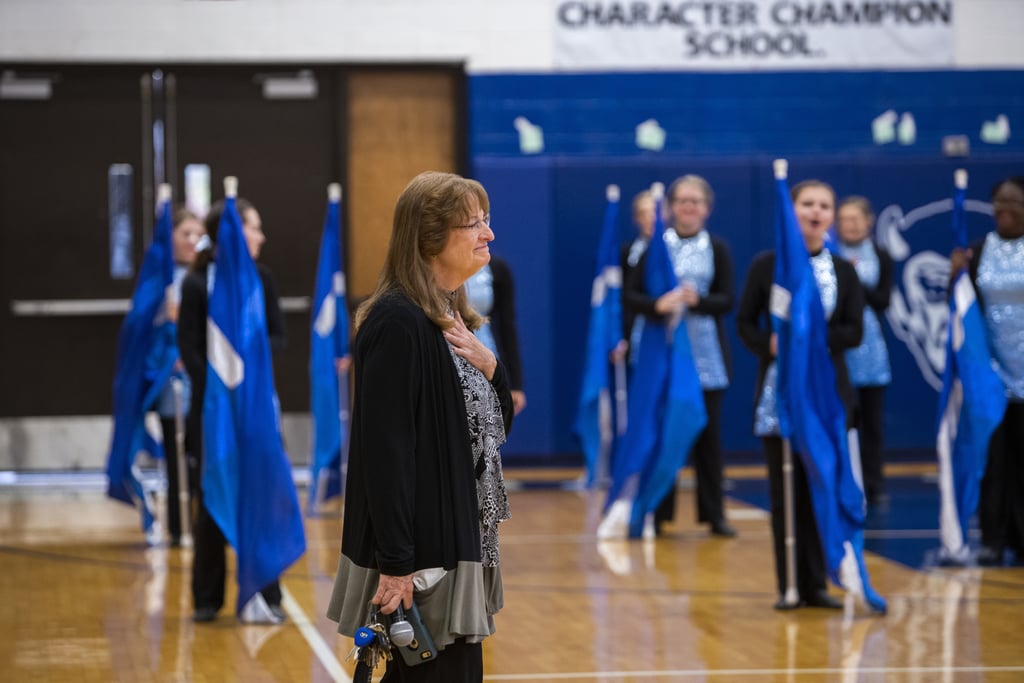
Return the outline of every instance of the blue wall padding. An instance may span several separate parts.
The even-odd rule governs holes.
[[[864,194],[879,211],[894,203],[906,211],[951,197],[953,169],[965,166],[971,174],[968,198],[987,200],[991,186],[1005,176],[1024,173],[1024,134],[998,149],[980,149],[972,128],[972,150],[986,152],[963,159],[947,159],[938,154],[940,136],[966,127],[965,121],[993,117],[1013,104],[1017,121],[1024,125],[1024,79],[1021,72],[905,73],[478,76],[471,78],[472,172],[490,192],[496,239],[492,250],[507,259],[516,277],[518,315],[528,407],[519,417],[504,452],[508,458],[551,459],[580,451],[571,431],[578,400],[592,276],[608,183],[621,186],[620,240],[632,237],[629,204],[634,194],[658,180],[667,184],[684,172],[704,175],[716,191],[716,204],[707,227],[730,242],[737,272],[735,286],[738,300],[748,266],[756,253],[772,246],[772,147],[789,157],[791,183],[814,176],[834,184],[838,195]],[[934,447],[937,392],[927,383],[912,352],[886,324],[895,381],[887,394],[886,445],[892,449],[926,452]],[[726,319],[736,372],[724,403],[723,445],[728,453],[758,451],[750,426],[757,363],[736,338],[734,317]],[[911,106],[917,119],[920,142],[911,148],[870,146],[870,120],[883,102],[899,111]],[[951,246],[949,211],[919,221],[903,234],[912,255],[930,249],[947,256]],[[632,125],[651,116],[644,107],[660,107],[657,117],[669,134],[665,153],[640,152],[634,145]],[[519,114],[544,127],[546,153],[528,156],[520,154],[512,119]],[[991,228],[991,217],[974,211],[967,216],[973,239]],[[935,94],[942,83],[966,91],[971,97]],[[687,132],[685,140],[673,141],[673,121]],[[902,282],[904,261],[897,261],[896,282]],[[928,128],[931,115],[939,129]]]

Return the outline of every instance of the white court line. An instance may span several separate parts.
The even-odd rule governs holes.
[[[846,673],[869,674],[908,673],[922,674],[927,673],[981,673],[1024,672],[1024,666],[989,667],[983,666],[938,667],[864,667],[757,669],[726,669],[638,671],[590,672],[531,674],[501,674],[484,676],[484,681],[519,681],[589,679],[620,679],[625,676],[632,678],[675,678],[757,676],[842,674]]]
[[[299,630],[325,669],[336,683],[352,683],[353,679],[344,671],[334,652],[326,642],[302,609],[283,585],[281,585],[282,599],[282,607]]]

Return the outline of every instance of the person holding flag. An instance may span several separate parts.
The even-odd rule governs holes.
[[[953,442],[945,447],[953,469],[949,498],[943,494],[944,508],[949,510],[955,486],[956,509],[950,513],[957,522],[943,520],[944,551],[955,558],[962,557],[968,523],[976,502],[982,545],[977,557],[978,564],[990,566],[1003,564],[1005,549],[1013,550],[1017,564],[1024,560],[1024,359],[1024,176],[1013,176],[994,186],[991,196],[996,229],[966,250],[966,226],[964,220],[958,247],[951,256],[953,321],[959,321],[960,328],[952,327],[946,375],[955,366],[958,377],[949,376],[951,387],[944,386],[940,414],[939,453],[942,464],[944,441]],[[975,346],[979,324],[972,324],[971,308],[979,308],[984,320],[983,333],[988,344]],[[943,432],[946,414],[960,424]],[[977,293],[977,307],[972,307],[970,287],[972,282]],[[960,411],[948,409],[954,398],[962,404]],[[957,199],[962,213],[963,189],[958,187]],[[979,498],[976,476],[982,473]],[[961,329],[963,334],[954,340],[953,330]],[[986,434],[991,434],[984,461]],[[992,366],[984,362],[991,349]],[[995,368],[994,378],[985,371]],[[966,270],[970,280],[959,275]],[[954,392],[953,379],[960,388]]]
[[[733,537],[737,531],[725,520],[721,452],[721,405],[731,374],[731,357],[723,320],[734,304],[734,273],[731,251],[724,240],[709,233],[705,225],[714,205],[714,192],[704,177],[690,174],[676,179],[669,188],[667,198],[674,228],[663,232],[663,240],[668,251],[674,274],[680,286],[659,296],[652,296],[644,287],[644,273],[647,262],[646,254],[641,257],[636,268],[631,269],[623,290],[623,305],[628,314],[642,316],[643,321],[664,320],[679,314],[686,328],[694,365],[698,375],[708,422],[693,446],[691,462],[695,471],[697,521],[709,524],[712,536]],[[677,487],[671,486],[659,504],[654,517],[656,534],[663,523],[674,518]]]
[[[206,218],[207,235],[200,243],[197,259],[183,284],[178,327],[179,350],[192,382],[193,396],[188,425],[192,442],[198,445],[200,477],[198,515],[195,523],[192,583],[195,622],[213,621],[224,602],[226,574],[225,543],[236,549],[239,591],[236,613],[243,623],[280,623],[284,620],[278,576],[305,551],[305,539],[291,467],[281,440],[279,407],[274,386],[271,351],[284,348],[285,334],[276,288],[268,270],[254,263],[265,241],[260,215],[251,203],[235,196],[236,186],[233,177],[225,180],[227,198],[214,204]]]
[[[803,181],[787,191],[785,161],[776,161],[776,249],[757,255],[749,268],[736,319],[740,338],[760,360],[754,431],[761,437],[768,465],[777,585],[780,597],[774,608],[784,610],[803,606],[839,609],[843,604],[826,592],[827,576],[864,599],[872,610],[885,613],[885,601],[870,588],[862,556],[863,493],[856,480],[848,449],[848,425],[855,399],[845,364],[845,351],[859,345],[863,334],[863,295],[854,266],[825,248],[825,237],[835,215],[835,193],[829,185],[817,180]]]
[[[147,433],[144,422],[146,412],[153,408],[174,369],[176,356],[162,351],[168,328],[172,324],[167,314],[167,293],[174,280],[172,233],[171,187],[165,184],[160,186],[158,194],[158,219],[153,240],[147,249],[133,295],[131,307],[122,324],[118,340],[114,393],[113,435],[107,462],[108,496],[139,508],[143,532],[149,545],[155,545],[161,540],[162,532],[149,498],[144,490],[135,458],[139,451],[146,449],[159,455],[159,447]]]
[[[646,252],[655,224],[655,201],[649,189],[640,192],[635,195],[632,202],[632,221],[636,231],[634,238],[622,245],[620,250],[621,278],[622,284],[630,279],[635,269],[639,266],[641,259]],[[622,314],[623,331],[622,343],[616,351],[619,356],[628,360],[629,366],[634,366],[636,360],[634,350],[638,345],[644,318],[636,311],[623,307]]]
[[[310,361],[311,414],[313,422],[313,446],[310,493],[307,507],[313,513],[321,503],[341,493],[343,486],[343,453],[348,427],[348,372],[351,362],[349,350],[349,317],[346,299],[346,284],[343,266],[340,209],[342,192],[340,184],[332,183],[328,188],[328,205],[321,241],[312,311]]]
[[[179,208],[173,213],[172,250],[174,266],[172,283],[166,291],[165,324],[160,326],[159,340],[148,360],[154,373],[164,374],[160,369],[171,365],[171,375],[159,394],[155,408],[160,420],[166,466],[167,486],[167,528],[170,546],[175,547],[181,545],[184,531],[186,544],[191,542],[189,521],[185,518],[190,508],[189,497],[181,487],[190,493],[195,487],[195,473],[189,457],[192,444],[185,443],[184,452],[179,452],[177,435],[178,413],[187,414],[190,400],[190,383],[177,348],[177,322],[183,281],[196,257],[195,246],[205,233],[205,228],[197,216],[186,208]],[[180,388],[180,403],[175,385],[177,381]]]
[[[612,476],[603,517],[597,529],[597,537],[602,540],[629,537],[653,538],[656,534],[654,511],[675,485],[676,477],[707,422],[699,374],[692,354],[688,326],[685,322],[683,307],[688,288],[677,279],[668,245],[674,239],[667,234],[660,214],[664,187],[657,182],[651,189],[656,202],[654,235],[646,252],[642,271],[643,291],[650,300],[662,302],[644,322],[637,353],[637,363],[629,385],[627,429],[613,463]]]

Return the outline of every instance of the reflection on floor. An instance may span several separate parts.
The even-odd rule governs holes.
[[[884,503],[868,507],[865,526],[865,549],[915,569],[928,569],[939,565],[939,492],[934,475],[929,472],[921,475],[901,476],[890,476],[886,478],[887,499]],[[737,479],[732,482],[729,496],[766,510],[769,506],[768,485],[766,479]],[[1007,552],[1005,567],[1021,562],[1024,558],[1015,558]],[[973,545],[977,546],[979,537],[975,527],[970,536]]]

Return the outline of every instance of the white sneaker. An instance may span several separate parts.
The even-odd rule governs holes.
[[[613,503],[599,525],[597,531],[597,537],[600,539],[623,539],[628,538],[629,528],[629,524],[632,506],[630,502],[625,500],[619,500]]]
[[[285,620],[272,610],[261,593],[256,593],[245,605],[238,617],[240,622],[246,624],[253,624],[276,625],[281,623]]]
[[[148,546],[153,547],[160,545],[163,539],[163,534],[162,527],[159,520],[154,520],[149,527],[144,532],[145,541]]]
[[[654,516],[654,512],[646,514],[642,531],[642,538],[645,540],[654,540],[656,537],[656,530]]]

